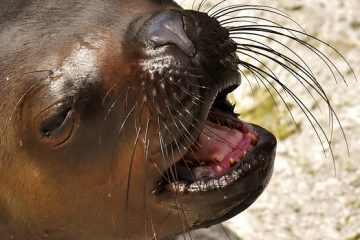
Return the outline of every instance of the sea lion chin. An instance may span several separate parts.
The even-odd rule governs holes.
[[[317,135],[324,132],[309,108],[264,65],[260,67],[244,62],[241,55],[247,56],[251,52],[267,57],[292,74],[307,90],[312,89],[329,107],[329,113],[334,114],[328,98],[310,70],[287,56],[259,42],[241,44],[234,42],[235,37],[242,38],[241,33],[259,35],[268,41],[269,37],[260,35],[261,31],[278,35],[296,41],[327,61],[320,53],[304,41],[291,35],[300,33],[284,27],[281,33],[278,25],[252,26],[253,19],[245,21],[232,17],[219,21],[220,17],[246,7],[235,5],[212,11],[213,15],[192,10],[184,10],[172,1],[139,0],[125,1],[98,0],[94,1],[28,1],[15,0],[0,3],[0,95],[2,99],[0,106],[0,238],[20,240],[45,239],[93,240],[104,239],[168,239],[185,232],[219,223],[243,211],[257,199],[271,178],[275,156],[276,140],[272,133],[259,126],[239,120],[226,96],[241,84],[240,65],[249,70],[261,84],[267,76],[280,85],[302,110],[311,123]],[[241,27],[230,24],[242,22]],[[267,7],[256,9],[270,11]]]

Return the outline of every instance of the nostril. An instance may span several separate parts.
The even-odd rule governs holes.
[[[154,43],[154,47],[158,47],[168,45],[175,45],[185,53],[190,56],[195,56],[196,52],[195,46],[188,36],[185,31],[184,26],[183,16],[177,13],[173,12],[164,12],[155,16],[151,21],[148,30],[148,39]]]

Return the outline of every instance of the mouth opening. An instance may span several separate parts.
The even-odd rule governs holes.
[[[158,190],[181,193],[202,192],[225,187],[231,184],[240,178],[241,165],[242,161],[257,143],[259,138],[257,133],[253,130],[252,125],[239,120],[238,115],[234,113],[234,106],[230,104],[226,96],[238,86],[232,86],[220,92],[217,96],[209,112],[203,128],[195,143],[191,146],[181,159],[168,169],[164,176],[165,176],[158,185]]]

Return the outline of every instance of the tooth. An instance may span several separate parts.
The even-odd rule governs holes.
[[[257,139],[255,135],[254,134],[250,134],[251,140],[251,144],[254,145],[257,143]]]
[[[199,192],[200,188],[199,190],[199,182],[195,182],[193,183],[189,186],[188,187],[188,191],[191,192]]]
[[[248,151],[246,150],[244,150],[243,155],[244,157],[246,155]]]
[[[203,181],[201,181],[200,186],[202,191],[207,191],[207,184]]]
[[[222,173],[222,169],[223,170],[221,166],[217,165],[215,170],[220,173],[221,171]]]
[[[218,181],[219,180],[214,179],[209,182],[213,189],[218,189],[219,188]]]
[[[232,176],[236,181],[238,179],[239,175],[240,174],[236,171],[234,171],[232,172]]]
[[[221,187],[221,188],[226,186],[227,184],[225,177],[224,176],[219,179],[219,184]]]
[[[184,192],[186,185],[182,182],[177,182],[174,184],[172,184],[172,187],[173,191],[178,192]]]
[[[230,158],[229,161],[231,165],[233,165],[237,162],[232,158]]]
[[[212,181],[207,182],[207,188],[211,190],[211,189],[215,189],[216,186],[215,185],[214,180],[210,180]]]

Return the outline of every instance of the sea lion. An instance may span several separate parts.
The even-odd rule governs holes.
[[[224,221],[250,206],[265,188],[272,174],[277,139],[270,132],[258,126],[240,121],[225,96],[242,83],[238,64],[257,70],[251,65],[246,65],[238,56],[239,45],[230,38],[231,31],[240,31],[221,26],[215,15],[224,15],[219,9],[212,17],[202,11],[185,10],[171,0],[130,0],[63,1],[15,0],[0,2],[0,94],[1,98],[0,175],[0,239],[30,240],[35,239],[99,240],[114,239],[170,239],[178,234]]]

